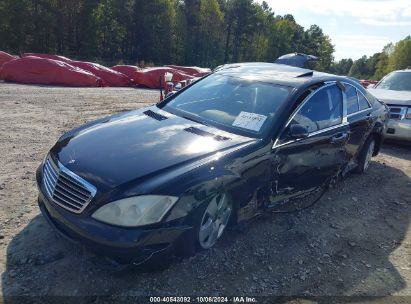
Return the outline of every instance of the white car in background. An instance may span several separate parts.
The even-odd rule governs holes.
[[[367,90],[378,99],[386,103],[390,110],[390,119],[386,131],[385,137],[388,139],[394,139],[410,141],[411,143],[411,69],[404,70],[400,70],[392,72],[386,76],[373,88]]]

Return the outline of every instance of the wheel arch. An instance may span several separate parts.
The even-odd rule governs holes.
[[[384,140],[383,131],[384,129],[382,124],[378,122],[379,123],[376,123],[370,135],[369,136],[374,138],[375,142],[375,144],[373,156],[377,156],[379,153]]]

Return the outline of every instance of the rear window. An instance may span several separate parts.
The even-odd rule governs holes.
[[[349,85],[347,85],[346,88],[347,106],[347,114],[351,114],[359,111],[359,108],[357,95],[357,91],[353,86]]]
[[[360,110],[363,110],[369,108],[370,106],[367,100],[364,96],[363,94],[359,93],[358,92],[358,97]]]

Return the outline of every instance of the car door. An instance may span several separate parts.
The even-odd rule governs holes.
[[[273,146],[272,157],[272,200],[282,200],[316,189],[333,178],[347,161],[346,144],[349,137],[349,126],[346,121],[345,115],[346,111],[341,88],[334,82],[321,87],[309,95],[290,118],[280,137]],[[308,129],[308,137],[299,139],[293,139],[289,137],[289,129],[294,124],[300,124]]]
[[[371,107],[368,101],[365,96],[352,85],[348,84],[344,84],[345,88],[345,92],[344,92],[347,105],[347,120],[349,124],[350,128],[350,137],[347,143],[347,152],[350,158],[353,159],[358,155],[359,151],[363,144],[367,134],[369,133],[372,125]]]

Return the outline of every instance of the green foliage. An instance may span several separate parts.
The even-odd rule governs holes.
[[[218,0],[209,0],[207,1],[201,1],[199,9],[199,26],[198,30],[199,32],[197,61],[200,65],[207,66],[214,66],[219,64],[222,60],[223,54],[222,50],[223,46],[222,42],[223,40],[223,36],[221,30],[224,24],[223,14],[217,1]]]
[[[411,36],[409,36],[404,39],[398,42],[395,46],[394,50],[389,58],[388,62],[388,66],[389,70],[393,70],[404,69],[410,66],[411,66]]]
[[[369,78],[371,78],[377,80],[378,80],[385,76],[388,72],[388,64],[389,56],[384,52],[380,53],[376,53],[378,54],[378,58],[376,63],[375,66],[375,71],[374,75]]]
[[[368,58],[367,60],[367,56],[364,56],[359,59],[353,62],[348,75],[360,79],[366,79],[368,75],[372,75],[371,74],[369,70],[369,65],[367,64]]]
[[[140,63],[196,65],[214,67],[224,63],[248,61],[261,61],[272,62],[281,55],[294,52],[301,52],[318,56],[320,60],[310,66],[314,69],[366,79],[379,79],[391,71],[411,66],[411,37],[409,36],[395,44],[390,43],[384,47],[382,51],[370,57],[365,56],[357,60],[343,59],[335,63],[333,59],[334,47],[329,38],[317,24],[305,29],[297,23],[292,15],[277,16],[265,1],[247,0],[56,0],[0,0],[0,49],[12,53],[35,52],[56,53],[83,60],[93,60],[110,65],[121,61],[130,64]]]
[[[321,71],[328,71],[330,68],[333,61],[334,46],[333,46],[329,37],[325,35],[320,27],[316,25],[312,25],[306,33],[304,49],[305,53],[316,55],[319,59],[314,68]]]
[[[332,55],[334,50],[329,38],[315,25],[306,30],[296,22],[292,15],[276,16],[266,2],[260,3],[254,0],[69,0],[1,0],[0,5],[0,49],[13,53],[32,52],[56,53],[75,58],[100,61],[111,65],[121,60],[126,63],[151,62],[158,64],[172,63],[213,67],[224,63],[243,61],[265,61],[272,62],[281,55],[293,52],[304,52],[321,57],[315,68],[322,70],[329,69],[333,59]]]
[[[335,63],[334,62],[330,68],[330,71],[335,74],[340,75],[348,75],[349,72],[353,64],[353,60],[351,59],[343,59],[338,62]]]
[[[119,22],[120,18],[116,18],[120,12],[116,6],[114,0],[102,0],[92,12],[92,16],[95,38],[95,52],[97,52],[97,56],[103,58],[111,58],[121,54],[121,44],[126,35],[126,28]]]
[[[411,37],[409,36],[394,45],[391,43],[385,46],[381,53],[376,53],[370,57],[363,56],[363,57],[353,62],[351,59],[343,59],[331,66],[331,71],[337,74],[344,75],[348,74],[350,76],[360,79],[368,79],[379,80],[387,74],[392,71],[406,68],[411,66]],[[348,70],[347,67],[348,60],[351,60],[351,65]]]

